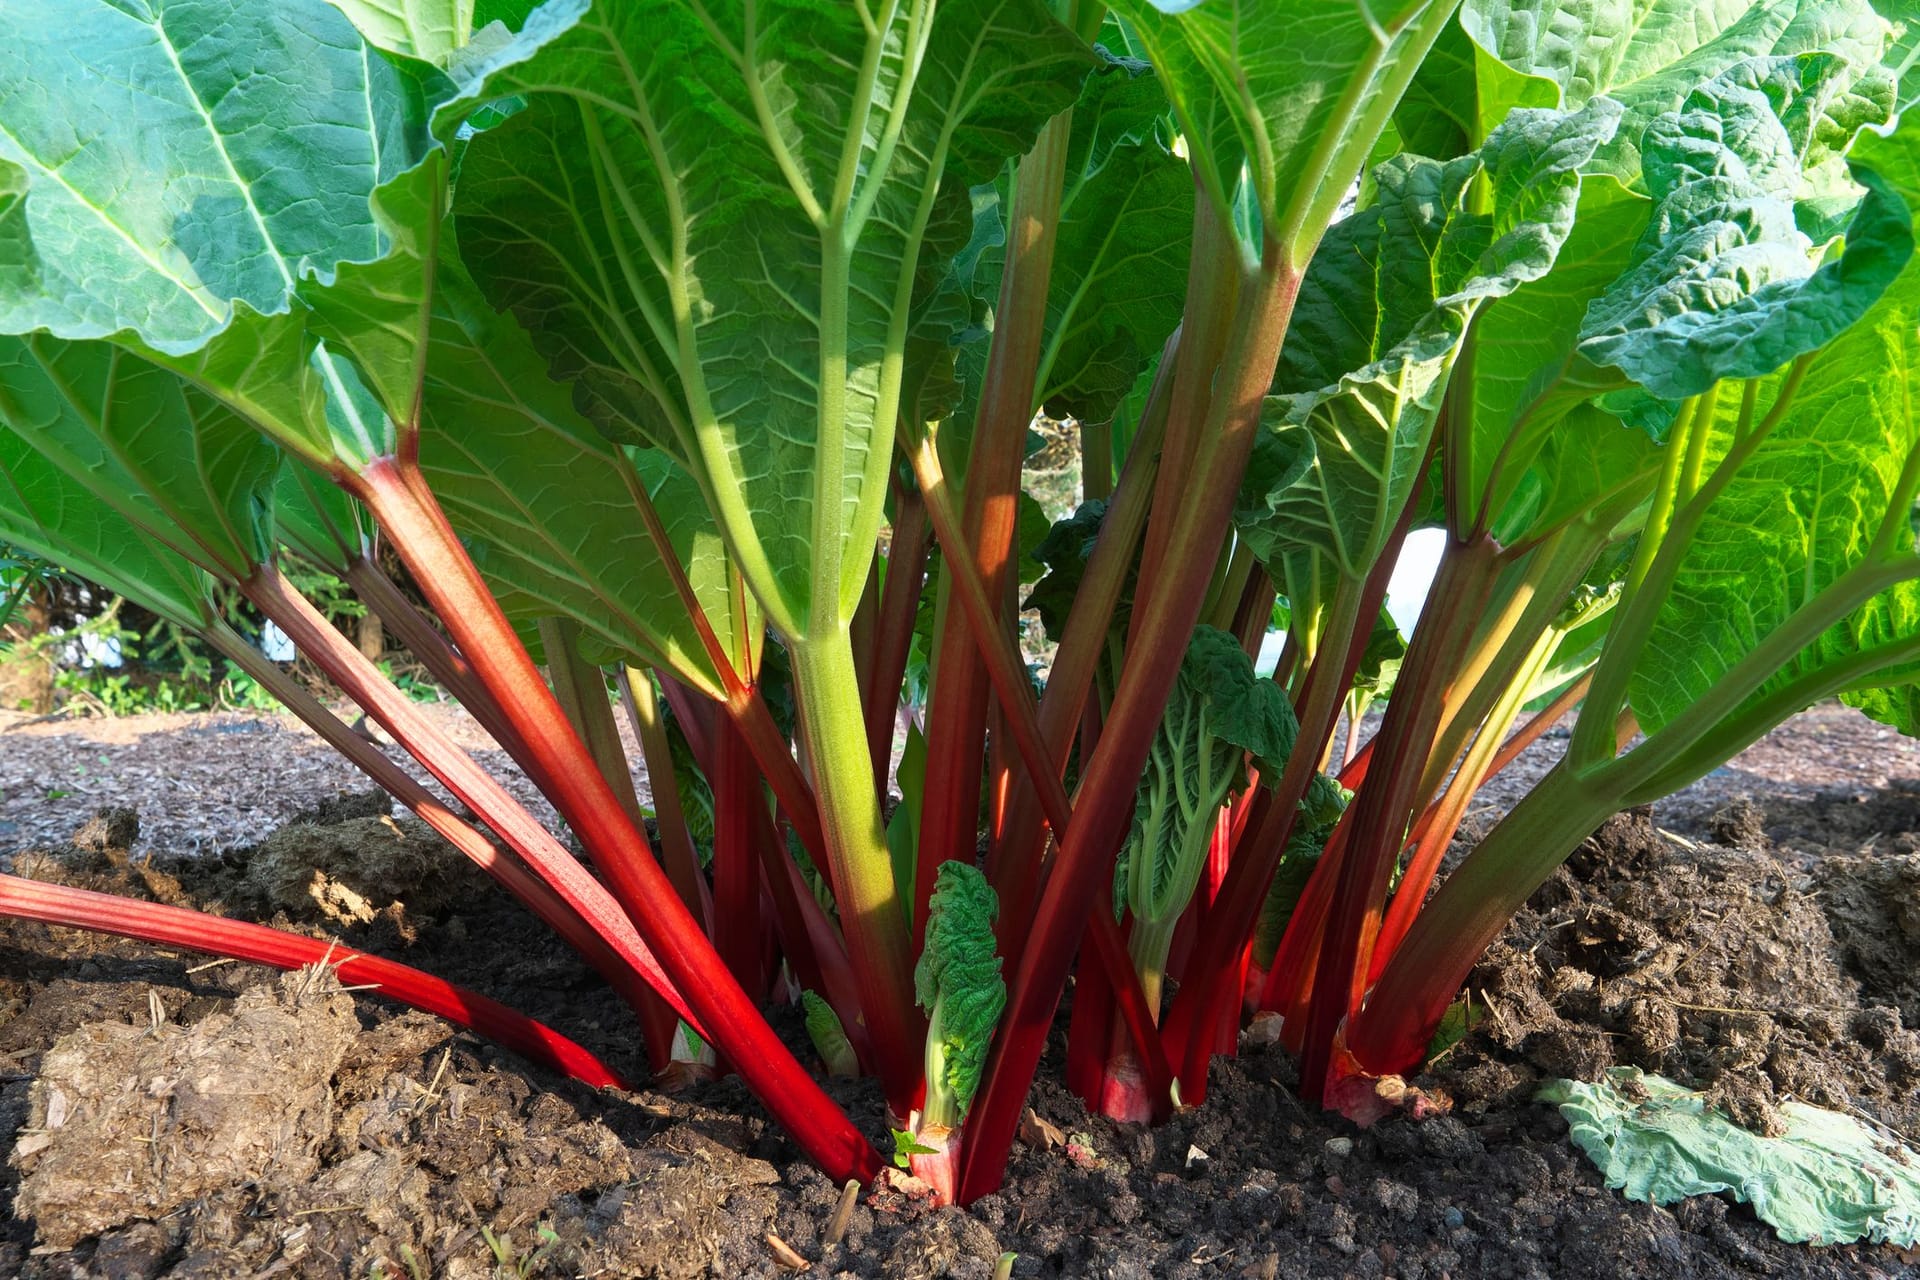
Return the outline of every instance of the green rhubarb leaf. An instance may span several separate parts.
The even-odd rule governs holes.
[[[1051,416],[1105,423],[1180,319],[1189,265],[1194,189],[1189,167],[1170,150],[1171,137],[1163,132],[1168,102],[1156,76],[1143,63],[1111,61],[1088,80],[1074,109],[1049,292],[1045,337],[1036,379],[1036,406],[1044,404]]]
[[[1470,321],[1484,304],[1547,275],[1574,225],[1581,185],[1579,170],[1617,123],[1618,108],[1602,98],[1576,113],[1516,110],[1474,155],[1442,163],[1402,155],[1376,170],[1379,203],[1342,222],[1330,233],[1303,285],[1241,494],[1237,524],[1256,554],[1284,576],[1283,558],[1316,551],[1343,577],[1361,578],[1381,552],[1420,474],[1450,373]],[[1475,212],[1470,192],[1483,182],[1488,212]]]
[[[105,337],[125,330],[164,353],[191,352],[230,322],[237,302],[263,314],[285,311],[301,279],[330,277],[342,263],[378,259],[387,249],[368,197],[376,182],[405,166],[405,142],[423,124],[416,97],[401,90],[406,74],[368,51],[347,18],[323,0],[260,4],[221,0],[195,4],[97,0],[35,0],[7,5],[7,39],[0,49],[0,159],[23,185],[24,236],[0,236],[0,332],[42,330],[67,338]]]
[[[1632,1067],[1611,1068],[1603,1082],[1552,1081],[1539,1092],[1540,1100],[1556,1104],[1570,1125],[1570,1137],[1601,1171],[1609,1187],[1622,1190],[1628,1198],[1664,1206],[1691,1196],[1724,1193],[1747,1205],[1785,1241],[1820,1245],[1848,1244],[1864,1240],[1910,1248],[1920,1241],[1920,1155],[1887,1132],[1844,1114],[1789,1100],[1779,1108],[1786,1132],[1774,1138],[1749,1132],[1706,1104],[1700,1093]]]
[[[1634,420],[1662,439],[1675,397],[1715,376],[1770,370],[1804,342],[1819,343],[1870,299],[1888,264],[1871,226],[1861,227],[1853,261],[1816,272],[1816,247],[1801,232],[1843,220],[1861,196],[1839,154],[1862,125],[1886,118],[1886,77],[1862,76],[1845,51],[1859,51],[1851,18],[1802,29],[1780,46],[1794,54],[1754,58],[1750,38],[1736,59],[1724,48],[1677,62],[1646,81],[1674,109],[1652,116],[1630,110],[1623,130],[1635,128],[1633,163],[1598,165],[1653,192],[1656,208],[1601,176],[1586,179],[1574,232],[1551,273],[1491,306],[1475,321],[1469,432],[1450,442],[1452,521],[1462,531],[1487,517],[1507,540],[1535,536],[1566,516],[1598,523],[1618,520],[1610,504],[1651,488],[1651,478],[1602,416],[1567,417],[1570,407],[1620,384],[1623,370],[1654,390],[1628,389]],[[1539,516],[1544,486],[1571,480],[1558,463],[1581,463],[1582,481],[1546,502],[1557,514]],[[1618,471],[1603,475],[1581,462],[1603,451],[1620,455]],[[1618,392],[1601,396],[1611,412],[1629,413]],[[1649,15],[1650,31],[1669,22],[1657,12]],[[1582,99],[1576,76],[1567,96]]]
[[[271,558],[275,545],[269,498],[281,460],[277,450],[217,400],[163,368],[105,341],[65,340],[43,334],[0,336],[0,425],[15,433],[128,519],[210,572],[237,580]]]
[[[1594,395],[1598,381],[1614,382],[1612,374],[1600,378],[1574,355],[1588,306],[1626,270],[1647,223],[1651,204],[1606,176],[1583,179],[1573,227],[1551,271],[1487,305],[1473,320],[1471,360],[1462,372],[1469,380],[1456,395],[1464,420],[1448,443],[1453,526],[1463,532],[1473,527],[1490,507],[1494,522],[1515,539],[1532,527],[1540,502],[1537,492],[1519,497],[1519,510],[1508,511],[1544,451],[1579,457],[1606,420],[1570,421],[1569,411]],[[1531,483],[1536,491],[1547,477],[1535,474]]]
[[[998,913],[997,897],[981,871],[970,864],[952,861],[941,864],[929,907],[924,947],[914,973],[917,1000],[928,1011],[929,1111],[936,1110],[932,1095],[937,1090],[943,1094],[941,1110],[951,1110],[950,1127],[963,1117],[979,1084],[994,1031],[1005,1004],[1006,993],[993,925]]]
[[[638,432],[694,472],[717,512],[733,555],[776,628],[791,638],[840,629],[861,595],[883,507],[911,300],[921,254],[959,248],[929,244],[929,227],[966,229],[963,220],[935,217],[942,195],[981,183],[1030,146],[1042,123],[1072,101],[1092,57],[1036,0],[949,0],[933,12],[826,7],[789,0],[741,10],[673,0],[555,0],[530,17],[521,37],[545,40],[535,57],[510,65],[478,64],[486,95],[519,95],[526,108],[472,139],[463,154],[458,222],[463,256],[488,294],[526,318],[558,376],[578,383],[580,405],[601,428],[630,441]]]
[[[672,576],[649,533],[622,472],[621,453],[655,507],[675,555],[713,631],[737,669],[744,665],[735,640],[760,632],[758,609],[734,592],[726,549],[695,480],[661,452],[608,443],[576,410],[567,389],[552,380],[525,329],[487,306],[454,263],[442,266],[428,343],[428,376],[422,400],[421,465],[456,530],[476,544],[476,561],[510,618],[526,633],[540,616],[565,616],[580,624],[589,656],[598,663],[623,658],[662,669],[716,697],[723,695],[721,677],[702,643],[691,614],[678,605]]]
[[[1036,610],[1049,637],[1057,644],[1062,639],[1088,563],[1097,543],[1108,506],[1103,500],[1083,502],[1072,514],[1054,522],[1032,551],[1033,559],[1046,568],[1044,574],[1037,580],[1022,603],[1022,608]],[[1123,635],[1130,618],[1135,575],[1132,569],[1113,615],[1112,628]]]
[[[935,438],[945,472],[958,493],[965,476],[967,454],[993,326],[993,309],[1006,235],[1002,194],[998,183],[988,182],[969,188],[965,205],[966,237],[949,257],[925,253],[915,278],[913,307],[903,358],[901,419],[920,424],[942,424]],[[937,209],[959,217],[961,203],[957,195],[943,198]],[[930,237],[939,246],[960,239],[957,232]]]
[[[1374,622],[1350,687],[1348,698],[1349,713],[1363,716],[1374,702],[1389,695],[1396,680],[1407,650],[1406,642],[1392,616],[1384,608]]]
[[[911,1156],[918,1155],[938,1154],[940,1149],[920,1143],[910,1130],[892,1129],[891,1133],[894,1148],[892,1158],[895,1165],[901,1169],[911,1168]]]
[[[1753,414],[1757,421],[1779,409],[1779,421],[1711,506],[1691,541],[1632,678],[1630,704],[1649,733],[1673,719],[1808,600],[1866,559],[1883,524],[1896,534],[1887,550],[1910,555],[1914,541],[1907,523],[1913,484],[1902,472],[1920,441],[1913,408],[1920,394],[1920,263],[1910,258],[1903,273],[1858,322],[1813,355],[1797,392],[1781,406],[1784,373],[1761,379]],[[1808,644],[1757,696],[1869,649],[1920,634],[1920,590],[1908,582],[1873,599]],[[1884,205],[1920,207],[1920,130],[1905,126],[1890,137],[1864,136],[1854,150],[1859,173]],[[1855,696],[1869,712],[1910,733],[1920,728],[1911,675],[1885,672]],[[1718,397],[1715,454],[1723,453],[1744,397],[1727,388]]]
[[[443,65],[471,39],[474,29],[474,0],[328,0],[351,20],[369,44],[387,51]]]
[[[1604,94],[1623,105],[1625,115],[1621,128],[1595,158],[1593,172],[1610,174],[1630,186],[1639,186],[1641,140],[1652,120],[1674,109],[1700,85],[1752,58],[1824,52],[1838,55],[1847,64],[1849,82],[1864,78],[1887,79],[1879,68],[1890,29],[1866,0],[1464,0],[1459,20],[1475,43],[1515,71],[1547,81],[1559,92],[1561,106],[1578,107]]]
[[[1113,480],[1117,482],[1120,470],[1124,465],[1141,422],[1152,385],[1158,376],[1164,346],[1153,354],[1129,390],[1116,405],[1109,427],[1114,465]],[[1088,429],[1083,423],[1083,431]]]
[[[1268,786],[1274,783],[1293,748],[1297,726],[1290,702],[1275,683],[1255,677],[1251,662],[1233,635],[1202,625],[1194,634],[1159,726],[1136,795],[1135,816],[1115,866],[1114,907],[1116,918],[1131,908],[1139,932],[1142,922],[1163,923],[1179,915],[1198,883],[1219,810],[1235,789],[1244,783],[1249,755]]]
[[[1474,150],[1492,125],[1483,128],[1475,74],[1475,59],[1483,55],[1470,41],[1457,21],[1447,23],[1410,83],[1393,115],[1393,151],[1376,159],[1384,160],[1401,151],[1434,159],[1450,159]],[[1555,105],[1551,98],[1531,105]]]
[[[1920,65],[1920,8],[1910,0],[1884,0],[1875,6],[1891,23],[1892,31],[1881,65],[1882,73],[1897,83],[1896,109],[1904,113],[1920,96],[1920,75],[1914,74],[1916,65]]]
[[[287,457],[275,482],[273,500],[276,531],[283,542],[308,560],[344,578],[353,560],[366,553],[370,543],[371,519],[361,506],[327,479],[296,458]]]
[[[813,990],[802,991],[805,1024],[810,1039],[832,1077],[855,1078],[859,1073],[858,1060],[839,1018],[829,1003]]]
[[[1449,23],[1416,73],[1393,117],[1399,150],[1434,159],[1450,159],[1475,150],[1514,107],[1552,108],[1561,104],[1557,89],[1547,82],[1515,72],[1473,43],[1459,20]]]
[[[1379,125],[1450,12],[1446,4],[1380,0],[1294,0],[1282,22],[1254,0],[1219,0],[1180,7],[1149,0],[1122,0],[1114,5],[1167,88],[1199,186],[1224,217],[1239,205],[1246,215],[1235,219],[1245,255],[1258,259],[1263,230],[1284,240],[1283,248],[1303,262],[1325,227],[1308,223],[1331,219],[1337,202],[1373,145]]]
[[[1826,54],[1743,65],[1689,95],[1679,111],[1655,118],[1644,140],[1645,179],[1657,209],[1626,273],[1588,306],[1577,356],[1597,366],[1613,366],[1655,396],[1676,400],[1701,393],[1718,380],[1762,376],[1803,353],[1820,347],[1853,323],[1899,273],[1913,250],[1910,218],[1900,198],[1871,180],[1848,229],[1844,253],[1817,265],[1818,249],[1796,225],[1793,200],[1806,177],[1794,131],[1804,100],[1828,95],[1838,60]]]
[[[1645,430],[1627,424],[1591,403],[1575,405],[1535,439],[1515,439],[1507,465],[1520,470],[1516,482],[1499,484],[1500,514],[1490,524],[1497,541],[1510,546],[1530,542],[1577,523],[1605,536],[1624,525],[1652,491],[1662,459],[1661,450]]]
[[[457,94],[455,82],[428,63],[373,51],[338,8],[321,0],[267,4],[56,1],[26,6],[0,59],[0,190],[14,189],[16,208],[0,212],[0,332],[110,339],[168,365],[315,464],[360,463],[393,451],[413,421],[448,163],[427,127],[434,109]],[[335,412],[365,402],[384,412]],[[82,139],[73,130],[78,121],[96,122]]]
[[[127,519],[13,432],[0,430],[0,539],[54,562],[165,619],[190,630],[202,630],[219,617],[208,576]]]
[[[1534,677],[1524,696],[1529,711],[1543,708],[1547,700],[1565,690],[1576,678],[1589,671],[1598,659],[1612,623],[1611,615],[1625,591],[1623,577],[1630,545],[1622,542],[1599,557],[1580,586],[1576,588],[1550,626],[1553,648],[1546,663]]]

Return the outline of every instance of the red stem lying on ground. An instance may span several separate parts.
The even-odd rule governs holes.
[[[698,1029],[700,1022],[620,907],[603,886],[495,781],[378,673],[375,667],[271,567],[263,566],[241,585],[242,592],[345,692],[389,732],[458,799],[496,831],[538,876],[620,956],[622,963],[636,971]],[[601,777],[589,757],[585,765]]]
[[[620,1077],[594,1054],[544,1025],[496,1001],[396,962],[339,950],[337,943],[323,942],[263,926],[215,917],[196,911],[0,874],[0,915],[127,937],[166,946],[288,969],[321,963],[335,969],[343,985],[374,987],[384,997],[443,1017],[542,1065],[597,1087],[626,1088]]]
[[[723,1052],[778,1121],[832,1179],[869,1178],[880,1165],[872,1147],[780,1041],[747,993],[739,986],[685,906],[577,737],[417,471],[385,458],[346,478],[348,485],[375,515],[480,677],[521,730],[554,785],[549,797],[593,854],[673,988],[683,994],[707,1040]]]

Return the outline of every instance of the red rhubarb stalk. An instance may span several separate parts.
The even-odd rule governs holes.
[[[898,709],[924,582],[929,543],[927,521],[917,490],[904,486],[895,490],[895,512],[874,642],[874,657],[866,672],[863,704],[877,790],[885,790]]]
[[[1026,439],[1032,420],[1072,112],[1053,117],[1016,169],[996,318],[966,469],[960,540],[941,538],[944,570],[951,577],[961,556],[983,586],[994,628],[1006,627],[1000,604],[1011,566]],[[966,611],[947,608],[939,621],[928,715],[927,764],[911,914],[915,955],[923,944],[928,906],[941,862],[974,856],[979,819],[990,682]]]
[[[1204,1098],[1214,1028],[1227,1016],[1222,1007],[1239,1003],[1242,991],[1231,983],[1235,957],[1252,937],[1260,909],[1291,834],[1299,804],[1332,737],[1341,706],[1363,656],[1368,633],[1359,620],[1377,617],[1384,602],[1387,584],[1419,502],[1417,489],[1403,510],[1383,552],[1362,583],[1343,582],[1335,595],[1326,632],[1295,696],[1299,729],[1294,750],[1275,788],[1266,820],[1231,863],[1219,897],[1219,910],[1190,966],[1196,978],[1180,991],[1162,1022],[1163,1033],[1178,1073],[1183,1101],[1198,1105]],[[1370,758],[1370,748],[1359,759]]]
[[[379,995],[447,1019],[542,1065],[596,1087],[626,1088],[618,1074],[588,1050],[540,1023],[500,1003],[397,962],[341,950],[337,944],[175,907],[0,874],[0,915],[127,937],[170,947],[292,970],[316,964],[333,968],[344,986],[373,988]]]
[[[1591,675],[1581,677],[1504,743],[1483,763],[1470,758],[1460,768],[1440,799],[1429,807],[1414,830],[1415,849],[1391,901],[1372,958],[1368,983],[1376,983],[1425,901],[1445,853],[1464,818],[1469,803],[1480,787],[1567,713],[1585,694]]]
[[[1041,733],[1054,763],[1054,776],[1063,776],[1077,726],[1083,755],[1089,758],[1099,738],[1100,706],[1089,694],[1112,627],[1112,620],[1148,519],[1180,343],[1179,329],[1163,345],[1160,366],[1148,392],[1141,423],[1104,518],[1053,663],[1039,710]],[[1016,964],[1026,940],[1043,876],[1043,821],[1037,784],[1022,777],[1015,779],[1004,831],[987,870],[1002,904],[998,934],[1008,966]]]
[[[473,672],[470,665],[371,559],[359,556],[348,563],[346,579],[359,598],[432,675],[446,693],[453,697],[525,772],[534,761],[518,734]],[[529,773],[537,787],[542,781]]]
[[[753,845],[762,838],[772,839],[772,825],[766,819],[761,781],[746,743],[731,723],[720,722],[714,771],[711,775],[715,813],[713,857],[714,909],[714,942],[718,952],[737,981],[749,992],[765,992],[768,978],[761,968],[761,951],[767,930],[760,911],[760,860]]]

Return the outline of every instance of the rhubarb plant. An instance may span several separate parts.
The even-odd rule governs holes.
[[[877,1078],[903,1153],[942,1198],[994,1190],[1069,977],[1068,1083],[1114,1116],[1152,1121],[1205,1100],[1207,1068],[1252,1014],[1278,1014],[1307,1096],[1371,1120],[1423,1056],[1470,967],[1532,890],[1611,812],[1687,785],[1811,701],[1836,695],[1905,732],[1920,728],[1914,393],[1920,174],[1906,33],[1864,1],[1304,0],[1275,15],[1243,0],[417,0],[0,0],[0,537],[135,600],[212,643],[532,909],[622,996],[657,1080],[735,1072],[830,1176],[870,1178],[883,1160],[768,1022],[769,1004],[798,999],[826,1067]],[[278,568],[292,554],[342,577],[549,798],[569,832],[545,829],[329,627]],[[313,959],[311,941],[8,880],[0,911],[281,964]],[[235,586],[400,744],[407,767],[356,735],[221,621],[212,586]],[[364,978],[598,1084],[613,1072],[539,1024],[393,965]],[[1449,874],[1440,869],[1476,790],[1546,729],[1572,715],[1572,750]],[[1079,424],[1081,506],[1048,532],[1023,488],[1036,413]],[[1401,546],[1415,529],[1443,531],[1440,573],[1404,646],[1381,610]],[[637,740],[655,811],[648,827],[607,682]],[[1021,651],[1023,598],[1044,620],[1044,662]],[[381,573],[376,544],[397,552],[428,608]],[[1284,641],[1270,677],[1250,661],[1276,624]]]

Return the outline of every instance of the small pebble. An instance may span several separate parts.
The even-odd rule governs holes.
[[[1464,1214],[1456,1207],[1450,1207],[1445,1210],[1443,1221],[1448,1228],[1456,1228],[1464,1225]]]
[[[1342,1136],[1329,1139],[1324,1143],[1324,1150],[1329,1156],[1344,1158],[1350,1155],[1353,1149],[1353,1142],[1351,1138]]]

